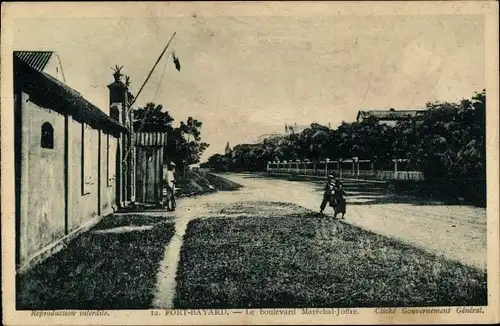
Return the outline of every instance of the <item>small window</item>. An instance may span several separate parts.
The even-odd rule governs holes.
[[[53,149],[54,143],[54,139],[53,128],[51,124],[47,122],[46,122],[42,125],[41,130],[41,146],[42,148],[46,148]]]

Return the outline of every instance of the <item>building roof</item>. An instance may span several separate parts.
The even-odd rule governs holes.
[[[402,119],[415,116],[424,110],[399,110],[392,109],[388,110],[375,110],[359,111],[356,119],[363,118],[367,118],[371,116],[375,117],[381,120],[395,120]]]
[[[310,125],[303,125],[292,124],[288,125],[285,125],[286,128],[291,129],[295,128],[300,129],[305,129],[310,127]]]
[[[43,71],[50,59],[54,53],[53,51],[14,51],[14,56],[21,60],[27,64],[32,68],[38,71]]]
[[[225,152],[227,153],[231,151],[232,150],[230,145],[229,142],[230,141],[228,141],[225,148]]]
[[[285,132],[286,134],[291,133],[299,133],[304,130],[311,127],[309,126],[311,125],[297,125],[296,123],[294,124],[285,124]]]
[[[283,134],[279,133],[270,133],[268,134],[263,134],[257,137],[256,137],[255,141],[261,143],[259,142],[263,142],[265,139],[279,137],[283,136]]]
[[[112,132],[129,132],[126,128],[117,121],[111,118],[97,107],[88,101],[77,91],[53,77],[33,67],[17,56],[14,56],[14,89],[21,88],[29,94],[31,100],[41,106],[53,109],[63,114],[67,114],[73,117],[76,121],[87,123],[96,128]]]

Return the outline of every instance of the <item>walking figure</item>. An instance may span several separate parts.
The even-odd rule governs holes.
[[[330,204],[333,208],[332,203],[335,186],[332,175],[328,175],[327,177],[327,181],[324,188],[323,197],[320,207],[320,213],[323,214],[324,208],[325,210],[327,204]]]
[[[335,184],[334,195],[333,193],[334,203],[334,219],[339,213],[342,214],[343,219],[345,218],[346,208],[346,201],[345,199],[346,193],[340,180],[336,180]]]
[[[175,183],[176,183],[174,171],[175,171],[175,166],[176,166],[174,162],[170,162],[167,170],[165,173],[165,181],[167,193],[166,198],[166,206],[168,211],[175,211],[176,206],[175,197]]]

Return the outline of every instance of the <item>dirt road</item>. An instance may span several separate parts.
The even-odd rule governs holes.
[[[379,184],[360,181],[346,181],[345,186],[348,196],[347,200],[348,204],[346,218],[346,222],[385,236],[393,237],[438,255],[455,260],[467,265],[485,269],[487,257],[486,209],[462,205],[445,205],[437,203],[421,202],[385,194],[383,190]],[[302,182],[260,177],[255,175],[247,174],[226,174],[220,175],[245,187],[241,191],[220,193],[216,196],[209,196],[202,200],[211,202],[219,200],[228,201],[263,200],[268,201],[290,202],[318,212],[321,199],[321,182]],[[326,214],[332,214],[332,211],[327,209]]]

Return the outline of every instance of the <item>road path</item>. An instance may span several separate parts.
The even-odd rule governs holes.
[[[486,210],[468,206],[419,204],[401,197],[393,197],[386,195],[379,184],[356,181],[346,181],[345,186],[348,194],[347,201],[348,205],[345,222],[382,235],[398,239],[432,253],[481,269],[486,269]],[[208,217],[220,215],[220,209],[234,203],[251,201],[288,202],[317,212],[322,198],[322,186],[320,182],[302,182],[262,177],[251,174],[224,174],[220,176],[242,185],[242,189],[235,191],[221,192],[194,198],[187,198],[180,200],[176,213],[165,212],[166,215],[174,215],[176,232],[165,251],[164,258],[158,270],[156,292],[152,306],[156,308],[172,308],[175,294],[175,278],[184,234],[190,220],[200,217]],[[330,208],[325,214],[333,214]]]

